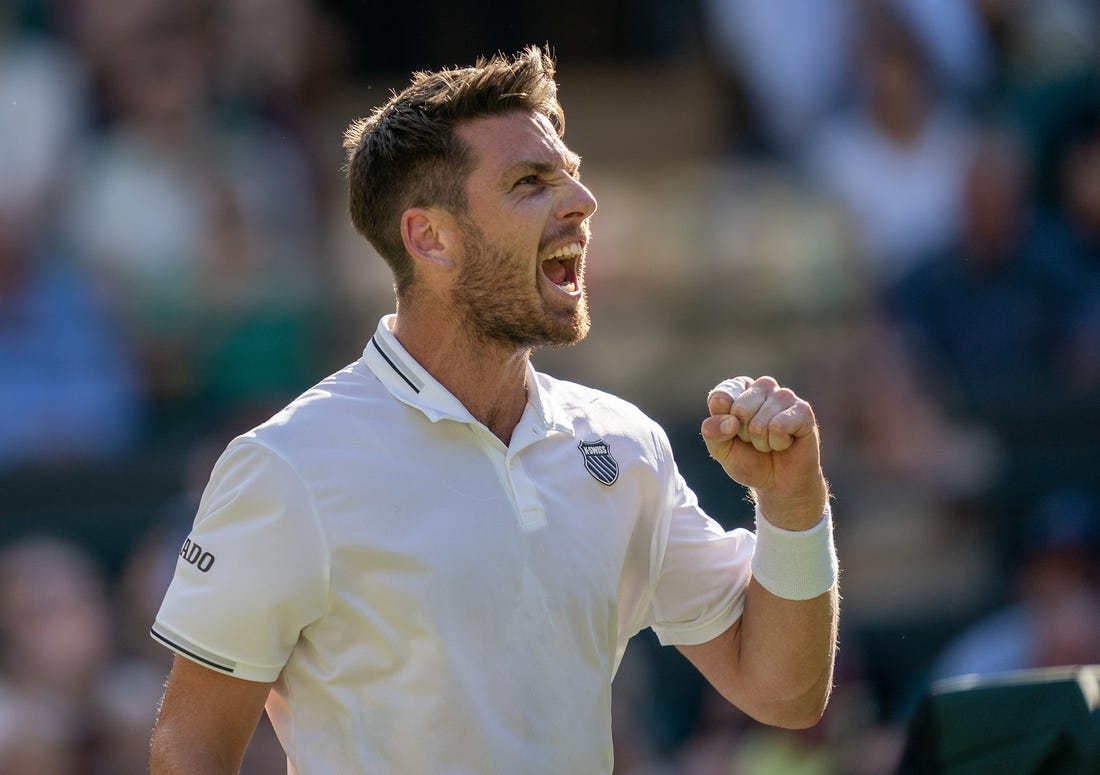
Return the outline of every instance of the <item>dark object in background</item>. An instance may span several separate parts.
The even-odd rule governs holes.
[[[1082,775],[1100,773],[1100,665],[1020,671],[983,679],[962,677],[937,683],[926,693],[909,725],[906,747],[896,775]]]

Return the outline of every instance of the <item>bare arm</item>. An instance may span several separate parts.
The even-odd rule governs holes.
[[[748,586],[743,616],[723,634],[705,644],[680,649],[727,699],[762,723],[795,728],[811,726],[820,719],[830,694],[836,647],[838,611],[837,587],[809,600],[789,600],[775,596],[754,578]],[[747,388],[736,397],[717,392],[708,399],[710,415],[701,428],[710,453],[735,480],[751,488],[761,513],[774,526],[795,532],[810,529],[821,520],[827,501],[827,487],[821,471],[818,434],[812,408],[794,394],[767,377],[756,380],[740,378]]]
[[[222,775],[238,772],[248,744],[255,730],[270,690],[270,684],[242,680],[199,665],[183,657],[176,656],[163,699],[152,739],[151,762],[151,775]]]
[[[791,601],[776,597],[752,580],[743,617],[721,635],[705,644],[678,648],[726,699],[760,722],[788,728],[804,728],[814,725],[823,713],[831,690],[836,634],[837,609],[835,589],[811,601]]]

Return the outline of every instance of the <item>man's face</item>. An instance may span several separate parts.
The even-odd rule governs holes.
[[[471,152],[476,163],[467,181],[468,214],[461,219],[464,239],[462,265],[453,300],[470,331],[490,341],[525,348],[576,343],[585,337],[590,326],[583,277],[584,254],[589,235],[589,219],[596,208],[595,198],[579,181],[579,157],[568,150],[544,117],[518,112],[469,121],[456,130]]]

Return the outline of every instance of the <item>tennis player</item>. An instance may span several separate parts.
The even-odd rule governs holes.
[[[565,145],[551,55],[534,47],[468,67],[416,74],[410,85],[346,132],[351,220],[393,270],[397,312],[382,318],[359,359],[321,382],[268,421],[231,442],[215,466],[151,634],[176,654],[152,740],[152,773],[235,773],[265,705],[294,773],[611,773],[611,683],[630,637],[647,627],[683,653],[729,701],[766,724],[802,728],[818,722],[830,694],[837,625],[837,565],[815,417],[809,404],[768,377],[725,379],[708,395],[702,433],[710,453],[733,479],[750,488],[757,505],[756,530],[725,531],[703,512],[676,467],[665,432],[633,405],[614,396],[536,372],[529,361],[533,349],[575,343],[590,330],[583,270],[596,200],[579,178],[580,158]]]

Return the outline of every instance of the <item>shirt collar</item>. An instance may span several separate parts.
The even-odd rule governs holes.
[[[467,409],[408,353],[393,334],[391,328],[396,316],[392,314],[381,317],[375,332],[364,349],[362,361],[398,400],[420,410],[433,422],[443,419],[450,419],[465,423],[478,422]],[[531,412],[542,421],[547,433],[554,431],[573,434],[571,419],[557,401],[544,389],[539,376],[532,365],[527,363],[528,407],[527,412]]]
[[[542,383],[542,376],[538,374],[532,365],[528,362],[527,369],[528,401],[529,407],[542,421],[548,434],[552,432],[560,432],[573,435],[574,430],[571,418],[551,393],[545,389]]]
[[[397,316],[391,314],[381,318],[374,334],[365,347],[362,360],[397,399],[423,412],[433,422],[443,419],[452,419],[466,423],[473,422],[474,418],[462,404],[424,369],[404,348],[393,334],[390,328]]]

